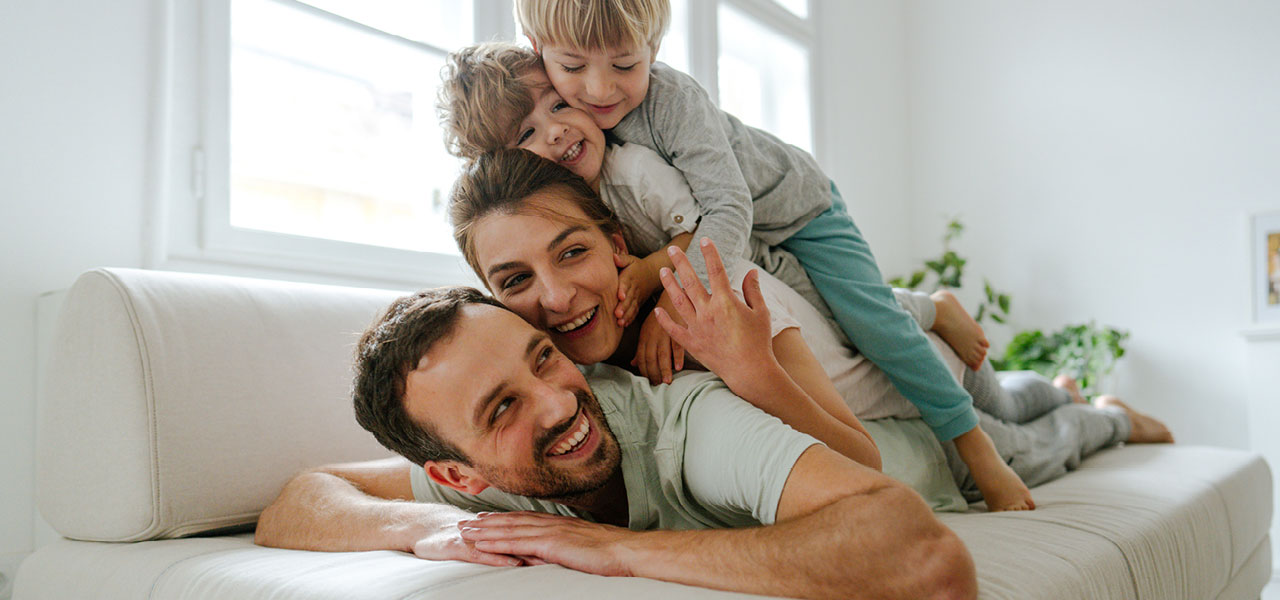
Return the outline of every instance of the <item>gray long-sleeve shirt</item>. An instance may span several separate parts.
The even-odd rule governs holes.
[[[653,64],[648,92],[643,102],[610,131],[619,139],[649,147],[684,175],[703,214],[694,237],[712,239],[723,256],[750,256],[749,238],[755,237],[768,246],[776,246],[831,206],[830,181],[810,154],[770,134],[747,125],[717,107],[695,79],[662,63]],[[700,252],[687,253],[696,272],[706,282],[705,264]]]

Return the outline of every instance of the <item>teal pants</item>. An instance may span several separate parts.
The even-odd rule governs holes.
[[[913,318],[897,303],[890,288],[884,281],[869,247],[848,213],[844,201],[832,182],[832,206],[780,246],[795,255],[812,281],[813,285],[830,307],[836,320],[855,347],[885,373],[898,391],[918,408],[924,421],[943,442],[974,429],[978,424],[971,397],[951,375],[940,355]]]

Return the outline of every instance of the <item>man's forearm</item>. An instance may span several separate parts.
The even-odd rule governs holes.
[[[323,472],[310,472],[297,477],[286,486],[280,495],[261,515],[254,541],[263,546],[322,551],[398,550],[412,553],[418,541],[437,531],[447,531],[472,514],[450,506],[387,500],[366,495],[345,479]]]
[[[660,531],[637,534],[622,544],[625,568],[633,575],[732,591],[804,598],[971,598],[975,593],[972,562],[960,541],[930,514],[918,496],[903,486],[886,486],[864,495],[844,498],[804,517],[766,527],[704,531]]]

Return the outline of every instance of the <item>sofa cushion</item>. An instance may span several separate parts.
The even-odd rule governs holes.
[[[1034,490],[1038,506],[1036,511],[939,515],[963,540],[975,559],[981,599],[1020,600],[1136,599],[1149,600],[1256,599],[1270,576],[1269,516],[1270,474],[1260,457],[1246,452],[1215,448],[1171,446],[1131,446],[1102,452],[1084,461],[1080,469]],[[739,596],[650,580],[597,577],[553,566],[500,568],[461,563],[423,561],[400,552],[320,553],[256,547],[248,535],[121,544],[62,541],[43,548],[25,562],[16,579],[15,600],[73,597],[126,598],[503,598],[507,597],[726,598]]]
[[[164,538],[252,523],[294,473],[317,464],[385,457],[389,454],[354,422],[349,396],[351,358],[358,335],[395,296],[396,292],[127,269],[100,269],[84,273],[70,289],[56,329],[38,427],[37,500],[44,517],[61,535],[80,540],[131,541]]]

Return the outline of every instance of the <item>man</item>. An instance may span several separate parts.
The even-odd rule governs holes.
[[[610,366],[579,369],[554,348],[547,336],[474,289],[446,287],[398,299],[361,339],[355,390],[357,419],[385,445],[409,459],[326,467],[296,477],[261,517],[255,541],[268,546],[337,551],[397,549],[430,559],[449,559],[508,566],[550,563],[601,575],[646,577],[732,591],[811,598],[840,597],[971,598],[977,594],[973,563],[959,539],[934,518],[918,495],[900,483],[837,454],[737,398],[712,374],[691,373],[658,387]]]

